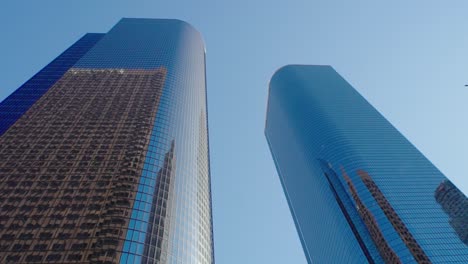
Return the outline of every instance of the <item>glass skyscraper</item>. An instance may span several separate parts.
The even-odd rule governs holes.
[[[330,66],[289,65],[279,69],[270,82],[265,133],[308,263],[468,263],[468,198],[459,190],[396,129]]]
[[[205,48],[201,35],[192,27],[183,21],[164,19],[130,19],[124,18],[106,34],[87,34],[3,101],[0,108],[0,263],[40,262],[63,263],[214,263],[206,95]]]

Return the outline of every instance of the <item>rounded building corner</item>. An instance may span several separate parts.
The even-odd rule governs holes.
[[[284,65],[276,69],[273,73],[268,83],[269,88],[271,84],[275,79],[279,78],[279,74],[280,75],[285,71],[286,71],[290,68],[292,68],[299,65],[293,64],[286,64],[288,65]]]
[[[268,86],[271,90],[271,85],[275,83],[277,80],[281,79],[284,74],[288,74],[292,72],[301,72],[308,69],[315,68],[328,68],[332,69],[334,68],[330,65],[317,65],[297,64],[288,64],[278,68],[273,74],[268,83]]]
[[[119,24],[121,22],[146,21],[151,21],[154,23],[162,25],[166,25],[174,26],[174,28],[178,28],[179,30],[183,29],[187,29],[189,32],[193,32],[197,37],[197,39],[201,44],[203,47],[204,52],[206,53],[206,44],[204,39],[203,36],[200,31],[196,29],[193,25],[183,20],[176,18],[132,18],[124,17],[119,20]]]
[[[187,28],[194,32],[198,35],[199,39],[203,46],[203,48],[206,54],[206,43],[203,37],[203,36],[199,30],[194,26],[188,22],[184,20],[178,19],[169,19],[171,20],[182,25]]]

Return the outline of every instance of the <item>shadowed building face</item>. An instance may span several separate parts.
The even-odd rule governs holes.
[[[271,150],[286,197],[307,258],[310,263],[468,263],[468,248],[466,244],[466,224],[468,215],[463,213],[468,209],[467,198],[400,133],[350,85],[329,66],[290,65],[279,69],[271,79],[270,86],[265,134]]]

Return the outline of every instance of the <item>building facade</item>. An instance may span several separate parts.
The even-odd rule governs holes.
[[[205,48],[201,35],[192,27],[183,21],[164,19],[123,19],[106,34],[87,34],[7,98],[0,105],[0,247],[0,263],[39,262],[152,263],[214,263],[206,95]]]
[[[308,263],[468,263],[468,198],[459,190],[396,129],[330,66],[289,65],[277,70],[270,82],[265,133]]]

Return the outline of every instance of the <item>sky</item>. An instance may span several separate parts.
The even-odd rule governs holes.
[[[468,162],[468,103],[468,51],[468,2],[461,0],[446,1],[422,0],[409,1],[337,0],[238,0],[234,1],[204,0],[195,1],[91,0],[69,1],[50,0],[34,1],[16,0],[2,2],[0,11],[0,100],[2,100],[87,32],[106,33],[121,17],[175,18],[187,21],[200,31],[205,40],[207,52],[207,73],[215,251],[216,263],[306,263],[305,259],[263,132],[264,128],[268,82],[275,70],[286,64],[310,64],[331,65],[350,83],[450,179],[468,195],[468,173],[464,168]]]

